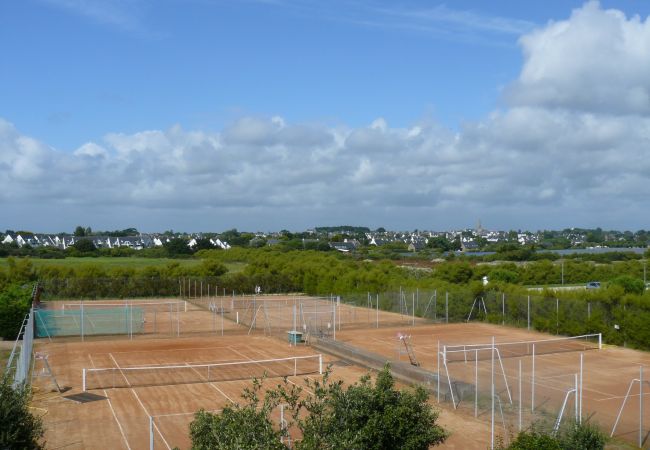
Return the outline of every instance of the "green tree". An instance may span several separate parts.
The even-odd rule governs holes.
[[[73,233],[75,237],[82,237],[86,236],[86,229],[80,225],[76,227]]]
[[[24,319],[30,308],[32,284],[22,286],[18,284],[13,284],[3,290],[0,294],[0,338],[11,340],[15,340],[19,332]]]
[[[192,249],[188,245],[188,241],[184,239],[180,238],[173,238],[163,244],[164,247],[168,252],[170,256],[177,256],[192,255]]]
[[[0,378],[0,448],[5,449],[41,449],[45,448],[42,438],[44,433],[44,429],[41,420],[30,413],[29,408],[30,393],[26,387],[19,387],[14,389],[8,376],[5,375]]]
[[[389,449],[426,450],[432,445],[441,444],[446,438],[447,434],[436,422],[438,415],[427,402],[428,396],[423,387],[417,387],[413,391],[396,389],[394,380],[390,372],[390,368],[387,364],[384,369],[378,373],[373,386],[369,375],[363,376],[358,383],[344,387],[341,381],[332,381],[327,370],[320,381],[307,380],[307,388],[315,394],[308,396],[300,395],[302,389],[293,387],[289,390],[284,391],[281,396],[291,410],[293,423],[302,431],[302,440],[296,443],[296,450],[307,450],[353,448],[360,449]]]
[[[632,293],[640,295],[644,292],[645,286],[642,280],[638,278],[627,275],[622,275],[615,278],[610,281],[610,284],[620,286],[624,289],[625,293]]]
[[[73,246],[76,251],[83,254],[87,254],[96,253],[96,248],[92,240],[88,239],[78,239]]]
[[[246,403],[242,406],[238,404],[225,407],[220,414],[214,414],[201,410],[197,412],[193,421],[190,425],[190,434],[193,450],[228,450],[232,449],[251,450],[275,450],[288,449],[279,441],[284,431],[274,429],[270,417],[271,411],[278,405],[278,396],[271,394],[265,396],[263,402],[260,398],[261,380],[253,379],[253,389],[246,388],[242,396]]]

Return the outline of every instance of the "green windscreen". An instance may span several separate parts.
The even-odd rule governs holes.
[[[123,334],[127,335],[141,333],[144,329],[144,312],[142,308],[136,307],[116,307],[114,308],[99,308],[40,310],[35,310],[35,321],[36,337],[77,336],[106,335]]]

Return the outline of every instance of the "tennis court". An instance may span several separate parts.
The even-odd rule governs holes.
[[[36,345],[36,352],[45,353],[59,384],[72,388],[62,396],[51,392],[48,377],[36,378],[37,393],[35,406],[45,412],[48,443],[53,447],[80,448],[148,448],[152,434],[155,448],[189,448],[188,426],[198,408],[216,411],[237,400],[253,375],[287,375],[292,383],[303,384],[304,377],[319,377],[320,352],[309,346],[288,346],[287,331],[293,329],[347,343],[360,350],[381,354],[386,360],[409,362],[401,336],[406,335],[419,365],[448,385],[455,398],[440,398],[441,422],[453,433],[444,448],[485,448],[489,443],[491,356],[489,350],[493,336],[500,353],[494,373],[498,414],[496,432],[504,437],[537,419],[555,420],[564,404],[566,418],[582,409],[583,417],[600,424],[605,431],[611,430],[630,382],[639,376],[639,366],[650,363],[646,353],[599,345],[593,336],[583,339],[552,341],[556,336],[486,323],[431,324],[409,315],[378,310],[370,301],[368,307],[346,304],[333,297],[313,298],[294,296],[259,296],[244,298],[193,299],[186,302],[173,299],[156,299],[145,301],[60,302],[48,302],[47,310],[55,311],[54,316],[74,317],[70,336],[41,338]],[[115,325],[138,315],[132,309],[141,309],[143,332],[132,332],[134,326],[128,324],[120,335],[73,335],[83,327],[100,327],[102,314],[121,314]],[[639,389],[633,391],[621,415],[615,436],[628,442],[636,442],[639,432]],[[345,362],[334,365],[333,377],[354,383],[367,369]],[[581,409],[569,391],[575,387],[582,353],[583,359]],[[84,378],[86,392],[97,400],[76,403],[63,397],[84,393]],[[322,365],[341,359],[323,354]],[[650,420],[644,419],[644,430],[650,429]],[[43,373],[37,361],[35,374]],[[533,345],[537,353],[532,368]],[[273,416],[279,422],[279,410]]]
[[[414,356],[421,367],[435,374],[440,373],[440,382],[449,386],[455,398],[441,398],[441,405],[454,410],[489,422],[491,418],[490,378],[492,373],[491,360],[491,338],[495,339],[495,361],[494,377],[495,381],[496,433],[507,436],[508,430],[516,431],[521,423],[524,428],[536,420],[555,421],[569,392],[564,411],[563,420],[574,417],[581,409],[583,419],[598,423],[607,434],[611,432],[631,381],[639,376],[639,367],[650,365],[650,355],[644,352],[603,345],[599,350],[598,335],[569,339],[523,329],[479,323],[442,324],[369,330],[363,333],[341,332],[336,338],[356,347],[380,354],[393,361],[410,361],[400,335],[408,336]],[[613,437],[629,442],[637,442],[639,435],[639,383],[633,387]],[[580,376],[580,355],[582,355],[582,405],[575,402],[581,398],[568,391],[575,389]],[[650,417],[644,415],[642,429],[644,441],[650,428]],[[646,385],[643,393],[646,403],[650,395],[650,386]]]

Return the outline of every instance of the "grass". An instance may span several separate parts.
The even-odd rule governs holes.
[[[117,268],[115,267],[139,269],[152,266],[157,267],[164,266],[171,263],[177,263],[181,266],[188,267],[196,266],[201,263],[201,259],[182,259],[160,258],[126,257],[92,257],[86,258],[68,257],[64,259],[48,259],[30,258],[31,261],[35,268],[50,266],[71,267],[90,264],[100,266],[106,268]],[[232,263],[225,263],[230,273],[237,273],[242,271],[246,265],[245,263],[236,262]],[[5,268],[9,265],[7,258],[0,258],[0,268]]]

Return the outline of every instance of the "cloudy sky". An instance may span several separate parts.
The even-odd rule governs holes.
[[[0,5],[0,229],[24,229],[47,232],[70,231],[78,224],[104,230],[134,226],[143,231],[182,230],[191,231],[307,229],[314,226],[347,224],[396,229],[447,229],[481,224],[491,229],[558,229],[571,226],[628,229],[650,229],[650,3],[634,1],[485,1],[260,0],[8,0]]]

